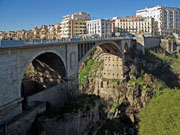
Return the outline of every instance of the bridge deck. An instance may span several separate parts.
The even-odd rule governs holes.
[[[91,40],[87,39],[86,40],[76,39],[60,40],[59,39],[55,40],[43,40],[39,39],[33,40],[0,40],[0,48],[6,48],[23,47],[38,46],[53,45],[57,45],[77,43],[95,42],[110,41],[115,41],[127,39],[134,39],[130,37],[114,37],[112,38],[106,38],[90,39]]]

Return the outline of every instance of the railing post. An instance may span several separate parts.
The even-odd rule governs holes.
[[[2,40],[0,40],[0,48],[2,45]]]

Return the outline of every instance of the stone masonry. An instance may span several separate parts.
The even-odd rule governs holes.
[[[25,44],[21,41],[6,41],[0,41],[0,46],[1,44],[0,51],[0,125],[10,122],[12,118],[19,115],[23,113],[22,103],[25,99],[22,94],[22,83],[23,77],[30,63],[39,56],[43,54],[52,53],[58,56],[62,61],[64,65],[65,69],[65,74],[62,79],[68,84],[64,86],[63,90],[66,90],[66,95],[62,94],[58,95],[51,94],[54,96],[56,96],[61,99],[67,100],[70,98],[65,98],[66,96],[71,97],[75,97],[79,94],[78,87],[78,70],[81,63],[90,52],[99,45],[106,52],[110,54],[116,54],[124,58],[124,44],[126,43],[130,48],[133,39],[114,39],[104,40],[84,41],[80,41],[60,43],[45,43],[29,44]],[[38,96],[34,95],[30,97],[25,97],[30,101],[39,100],[45,102],[51,101],[52,97],[48,97],[46,90],[40,94],[36,92],[41,98],[38,99]],[[61,83],[57,84],[61,86]],[[119,67],[121,64],[119,62]],[[120,71],[115,71],[118,72]],[[47,88],[50,89],[52,88]]]

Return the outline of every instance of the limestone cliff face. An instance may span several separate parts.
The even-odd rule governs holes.
[[[95,134],[96,130],[95,129],[101,126],[97,123],[101,121],[100,114],[101,116],[100,102],[99,97],[98,97],[94,95],[81,95],[77,100],[73,101],[73,103],[67,105],[59,110],[54,108],[49,108],[46,113],[45,113],[40,117],[37,119],[36,124],[39,126],[35,126],[38,130],[34,132],[37,134],[44,135],[82,135]]]
[[[146,107],[152,98],[159,92],[163,89],[169,87],[176,87],[180,88],[180,78],[173,72],[168,64],[162,60],[151,54],[142,55],[141,52],[133,51],[126,52],[125,58],[123,62],[115,56],[106,55],[101,48],[97,48],[82,64],[79,70],[79,82],[81,95],[74,101],[64,107],[65,108],[57,109],[49,108],[47,112],[39,118],[37,120],[38,133],[42,135],[50,134],[57,135],[61,134],[66,135],[110,135],[121,134],[136,135],[138,131],[139,113],[141,109]],[[176,66],[171,66],[176,68],[178,60],[174,60]],[[109,71],[108,68],[112,68]],[[166,76],[163,74],[166,73]],[[83,94],[86,93],[86,96]],[[180,60],[179,65],[180,67]]]
[[[162,65],[161,61],[156,61],[154,65],[143,59],[139,58],[138,53],[132,54],[127,55],[123,65],[122,66],[124,72],[122,79],[111,79],[103,77],[104,69],[105,64],[102,62],[98,69],[94,71],[93,67],[102,60],[104,60],[105,56],[103,52],[100,48],[97,48],[90,57],[93,59],[93,63],[87,75],[87,81],[81,83],[80,88],[81,93],[95,94],[101,96],[101,101],[105,106],[108,120],[109,119],[115,119],[125,123],[125,129],[123,133],[127,133],[131,132],[127,129],[133,129],[132,135],[138,127],[138,121],[139,121],[138,117],[139,111],[143,108],[147,106],[150,100],[155,94],[155,90],[159,85],[159,79],[157,82],[157,79],[149,73],[145,73],[145,71],[139,66],[142,65],[147,66],[150,70],[154,70]],[[81,70],[86,66],[88,62],[88,58],[82,65]],[[148,64],[152,64],[149,67]],[[134,55],[137,57],[132,57]]]

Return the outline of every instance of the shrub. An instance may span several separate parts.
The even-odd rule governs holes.
[[[140,123],[139,134],[142,135],[176,135],[180,133],[180,90],[165,89],[159,96],[153,98],[147,107],[140,112]]]
[[[79,73],[79,78],[80,84],[84,84],[88,79],[89,71],[90,71],[94,61],[93,60],[91,56],[87,63],[86,67]]]

